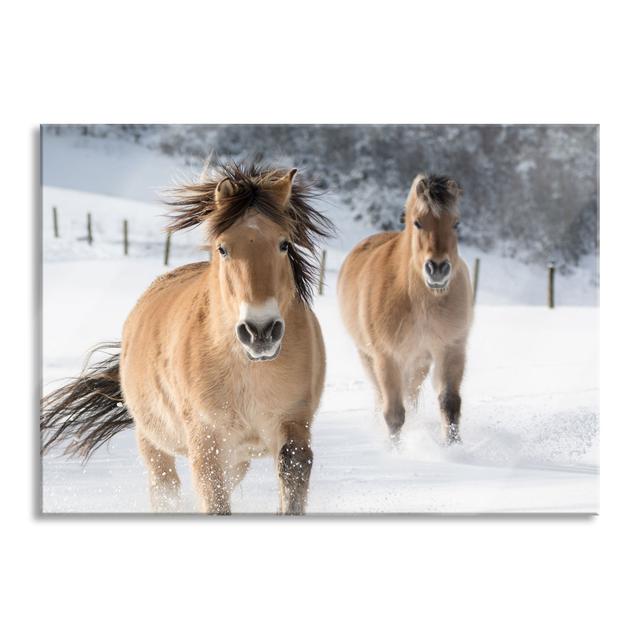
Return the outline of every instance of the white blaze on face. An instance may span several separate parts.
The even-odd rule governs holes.
[[[243,302],[240,305],[238,322],[243,322],[248,321],[256,325],[262,325],[269,321],[277,319],[281,320],[279,308],[276,298],[272,297],[265,301],[262,305],[254,305]]]
[[[257,231],[262,232],[262,230],[255,217],[253,217],[248,219],[245,223],[247,227]]]

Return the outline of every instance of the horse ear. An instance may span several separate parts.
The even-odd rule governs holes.
[[[298,170],[295,168],[289,171],[283,176],[277,179],[269,188],[279,205],[283,208],[287,206],[291,196],[293,180]]]
[[[232,196],[235,190],[232,182],[229,178],[225,178],[217,184],[215,192],[215,200],[217,205],[220,205],[223,200]]]
[[[464,192],[462,187],[453,179],[447,179],[447,191],[452,194],[456,199],[462,196]]]
[[[412,191],[416,193],[415,194],[417,198],[424,198],[428,188],[426,180],[423,175],[418,175],[414,180],[412,187]]]

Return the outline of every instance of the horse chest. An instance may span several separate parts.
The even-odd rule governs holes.
[[[421,358],[425,355],[432,354],[439,351],[457,335],[456,323],[451,321],[440,309],[436,308],[422,308],[415,310],[399,323],[398,330],[398,350],[404,359],[410,360],[416,357]]]
[[[278,428],[282,412],[280,395],[276,381],[264,370],[259,376],[253,375],[238,375],[231,378],[227,390],[231,408],[242,430],[255,436],[264,441],[270,441],[272,432]]]
[[[241,375],[227,377],[226,384],[220,386],[217,393],[207,401],[201,412],[202,423],[215,428],[218,432],[233,461],[237,463],[265,455],[273,451],[274,444],[277,440],[277,433],[280,422],[279,417],[269,405],[263,391],[253,386],[250,381]]]

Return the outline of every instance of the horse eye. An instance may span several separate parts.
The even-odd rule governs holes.
[[[460,222],[458,221],[454,223],[453,228],[456,231],[458,231],[460,227]]]
[[[414,222],[414,226],[418,229],[422,229],[422,226],[418,220],[415,220]]]
[[[221,245],[217,247],[217,249],[220,255],[224,257],[225,257],[229,254],[228,253],[225,247]]]
[[[279,250],[284,253],[284,252],[288,252],[290,246],[288,241],[285,240],[281,242],[279,246]]]

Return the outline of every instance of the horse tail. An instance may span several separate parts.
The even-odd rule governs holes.
[[[120,382],[120,343],[101,343],[91,350],[80,375],[45,397],[42,402],[40,425],[43,455],[57,444],[66,444],[64,455],[79,456],[85,461],[101,446],[118,433],[133,426],[133,420],[123,401]],[[95,353],[106,353],[106,357],[95,363],[89,364]]]

